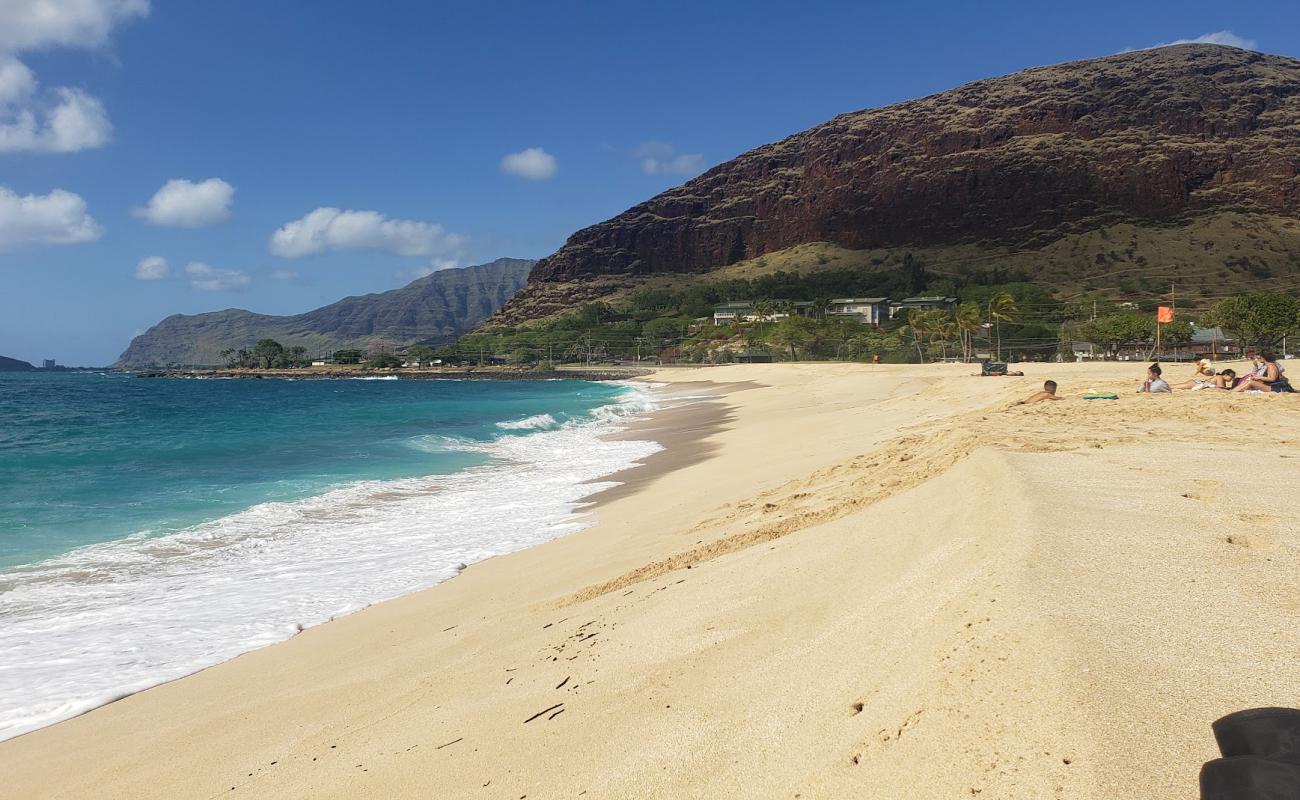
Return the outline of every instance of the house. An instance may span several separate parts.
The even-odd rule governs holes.
[[[791,314],[774,310],[761,316],[754,312],[754,303],[747,301],[732,301],[715,307],[713,318],[713,325],[719,326],[743,323],[762,322],[770,322],[788,318]],[[771,305],[778,307],[787,304],[797,314],[806,315],[813,303],[809,301],[798,301],[790,303],[781,301],[772,301]]]
[[[915,309],[924,311],[941,310],[950,313],[956,308],[957,298],[944,296],[920,296],[911,297],[889,303],[889,318],[905,317],[910,310]]]
[[[311,361],[311,366],[316,367],[321,367],[334,365],[337,362],[331,358],[324,358],[322,359],[315,359]]]
[[[868,298],[839,298],[830,300],[827,309],[827,316],[849,319],[865,324],[879,326],[887,314],[888,306],[888,297],[870,297]]]
[[[715,307],[713,317],[713,325],[720,326],[734,324],[744,321],[753,314],[753,304],[748,302],[729,302]]]

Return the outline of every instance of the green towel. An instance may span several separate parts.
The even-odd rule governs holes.
[[[1088,400],[1103,399],[1114,400],[1118,400],[1118,395],[1113,393],[1095,393],[1091,392],[1083,395],[1083,399]]]

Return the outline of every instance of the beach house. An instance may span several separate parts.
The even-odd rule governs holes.
[[[939,310],[951,313],[955,310],[958,298],[945,296],[917,296],[889,302],[889,318],[905,317],[910,310],[915,309],[924,311]]]
[[[888,313],[888,297],[869,297],[867,298],[839,298],[829,300],[826,312],[827,316],[849,319],[868,325],[879,326]]]

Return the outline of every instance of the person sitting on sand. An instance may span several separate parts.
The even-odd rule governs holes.
[[[1284,368],[1277,362],[1276,357],[1273,353],[1266,351],[1260,354],[1260,358],[1263,362],[1263,370],[1257,370],[1253,377],[1246,378],[1239,382],[1233,391],[1238,392],[1257,391],[1281,393],[1294,391],[1284,373]]]
[[[1038,392],[1023,400],[1017,402],[1015,405],[1023,405],[1032,404],[1043,401],[1053,401],[1062,399],[1056,394],[1057,388],[1056,381],[1048,380],[1044,382],[1043,390]]]
[[[1152,363],[1148,369],[1147,378],[1142,384],[1139,393],[1166,393],[1172,391],[1169,385],[1162,377],[1162,370],[1158,363]]]
[[[1174,390],[1200,390],[1214,387],[1213,379],[1215,375],[1215,371],[1209,360],[1203,358],[1196,361],[1196,370],[1191,379],[1180,384],[1171,386]]]

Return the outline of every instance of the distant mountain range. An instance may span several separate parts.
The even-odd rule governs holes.
[[[1094,290],[1131,299],[1155,296],[1177,280],[1180,306],[1230,291],[1293,285],[1300,276],[1300,60],[1216,45],[1179,45],[1031,69],[891,106],[844,114],[816,127],[748,152],[621,214],[573,234],[560,250],[539,262],[528,283],[491,322],[510,326],[651,283],[663,287],[769,269],[889,269],[910,253],[937,272],[995,268],[1022,272],[1063,296]]]
[[[0,372],[21,371],[28,371],[37,369],[31,363],[11,358],[0,356]]]
[[[116,365],[131,368],[174,365],[197,366],[222,364],[220,353],[229,348],[250,348],[258,339],[273,338],[286,347],[302,345],[313,355],[349,348],[367,350],[377,347],[393,348],[417,343],[440,344],[453,341],[493,314],[524,285],[535,260],[500,259],[486,264],[438,271],[392,291],[348,298],[296,316],[275,316],[234,309],[194,315],[172,315],[134,339]]]

